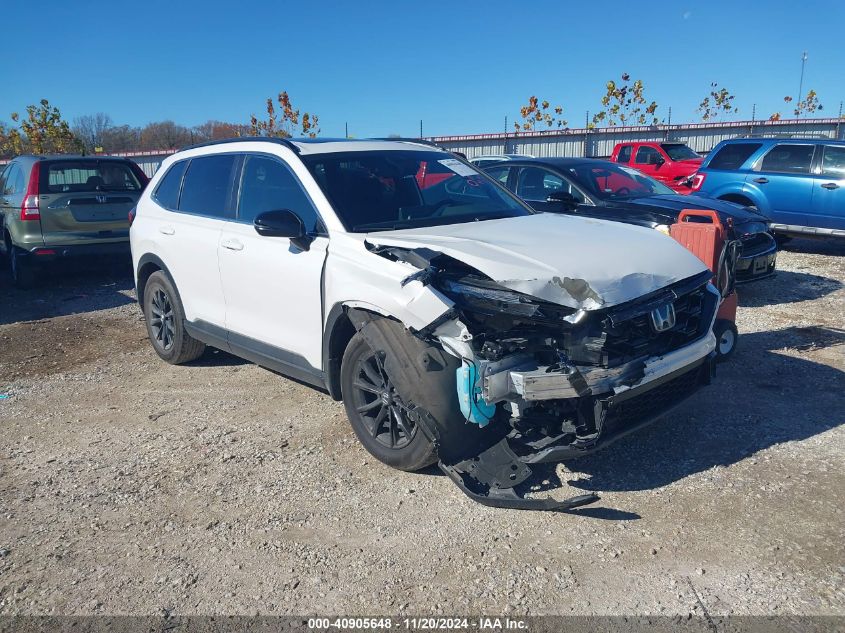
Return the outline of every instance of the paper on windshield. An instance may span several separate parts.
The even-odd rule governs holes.
[[[459,175],[465,177],[478,175],[478,172],[473,168],[456,159],[444,159],[437,162]]]

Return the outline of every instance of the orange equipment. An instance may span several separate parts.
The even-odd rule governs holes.
[[[735,289],[735,269],[740,250],[740,241],[729,239],[727,229],[716,212],[712,210],[686,209],[680,212],[677,222],[670,226],[670,235],[704,262],[714,273],[713,283],[721,294],[722,298],[716,317],[713,330],[717,340],[717,352],[719,360],[724,360],[731,355],[736,348],[738,333],[735,323],[737,306],[737,295]]]

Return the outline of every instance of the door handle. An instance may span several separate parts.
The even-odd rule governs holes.
[[[159,232],[165,235],[174,235],[175,231],[174,227],[170,226],[160,226],[159,228]]]
[[[226,249],[234,251],[238,251],[243,250],[244,246],[241,242],[235,239],[226,240],[221,242],[221,246]]]
[[[753,179],[753,182],[761,184],[765,184],[769,182],[769,180],[768,179],[764,177],[760,177],[760,178]]]
[[[832,183],[827,183],[821,184],[821,187],[828,190],[834,190],[839,188],[839,185],[831,182]]]

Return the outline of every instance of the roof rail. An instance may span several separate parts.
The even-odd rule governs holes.
[[[836,140],[828,135],[821,132],[797,133],[780,132],[778,133],[767,133],[763,132],[743,135],[734,138],[776,138],[800,140],[802,139],[813,140],[817,139]]]
[[[254,136],[246,136],[242,137],[235,137],[224,139],[209,141],[184,147],[177,151],[181,151],[224,144],[238,142],[269,142],[284,145],[296,153],[300,154],[300,148],[286,138]]]
[[[376,137],[369,140],[386,141],[409,142],[426,145],[447,151],[451,151],[452,150],[447,150],[435,142],[426,139],[406,137]]]

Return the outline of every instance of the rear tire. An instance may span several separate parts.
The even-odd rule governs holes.
[[[183,364],[199,358],[205,350],[205,344],[191,337],[185,329],[185,319],[183,306],[173,284],[164,272],[158,271],[149,276],[145,286],[143,308],[148,335],[155,351],[164,360],[172,364]]]
[[[37,273],[35,267],[26,257],[22,257],[19,249],[11,244],[8,251],[12,281],[17,288],[24,289],[31,288],[35,283],[37,279]]]
[[[341,368],[341,385],[344,406],[354,432],[366,450],[378,460],[394,468],[406,471],[419,470],[435,462],[436,458],[434,447],[419,427],[406,413],[404,396],[398,393],[384,370],[383,357],[372,349],[362,333],[356,333],[345,350]]]

